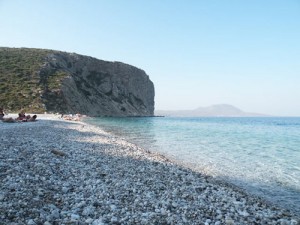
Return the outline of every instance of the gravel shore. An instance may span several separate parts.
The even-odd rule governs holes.
[[[249,195],[231,186],[215,181],[211,178],[178,165],[158,154],[148,152],[120,138],[115,137],[106,133],[99,128],[80,122],[64,121],[51,116],[42,118],[36,122],[12,123],[0,123],[0,224],[42,224],[46,225],[55,224],[90,224],[94,225],[115,224],[201,224],[206,225],[231,224],[300,224],[299,217],[287,211],[267,204],[260,199]]]

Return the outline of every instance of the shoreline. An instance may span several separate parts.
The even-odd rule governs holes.
[[[97,127],[81,122],[67,121],[59,119],[59,115],[46,114],[38,115],[37,122],[31,123],[18,123],[8,124],[0,122],[1,142],[0,158],[1,185],[0,198],[0,220],[5,224],[13,223],[24,224],[129,224],[254,224],[299,224],[299,216],[270,204],[260,198],[251,195],[237,187],[194,171],[176,163],[160,154],[147,151],[118,137],[111,135]],[[23,138],[18,138],[21,132]]]

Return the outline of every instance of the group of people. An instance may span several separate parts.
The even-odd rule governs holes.
[[[1,107],[0,109],[0,120],[4,122],[32,122],[36,121],[37,115],[29,116],[31,115],[25,115],[25,113],[26,112],[22,111],[18,114],[18,117],[14,119],[15,118],[10,117],[6,118],[4,118],[5,114],[3,109]]]
[[[78,113],[77,114],[73,115],[75,114],[71,114],[67,115],[61,114],[61,118],[65,120],[76,121],[80,121],[82,117],[82,115]]]
[[[37,115],[29,116],[31,115],[25,115],[25,113],[26,112],[22,111],[17,115],[19,116],[15,119],[18,121],[27,122],[31,122],[36,121]]]

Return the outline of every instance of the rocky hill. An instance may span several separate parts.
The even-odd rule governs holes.
[[[23,109],[28,112],[41,113],[46,112],[57,113],[79,113],[91,116],[152,116],[154,112],[154,86],[146,73],[142,70],[132,66],[119,62],[109,62],[86,56],[76,54],[50,50],[19,48],[0,48],[0,107],[2,107],[7,111],[12,111],[16,112]]]

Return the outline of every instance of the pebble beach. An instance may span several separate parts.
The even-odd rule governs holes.
[[[269,224],[292,225],[300,224],[299,216],[271,204],[258,197],[252,196],[236,187],[214,179],[210,177],[180,165],[159,154],[147,151],[121,138],[105,132],[99,128],[80,121],[64,121],[53,115],[38,115],[38,121],[34,122],[6,123],[0,121],[0,225],[13,224],[43,225],[58,224],[90,224],[95,225],[118,224],[186,224],[220,225],[247,224]]]

